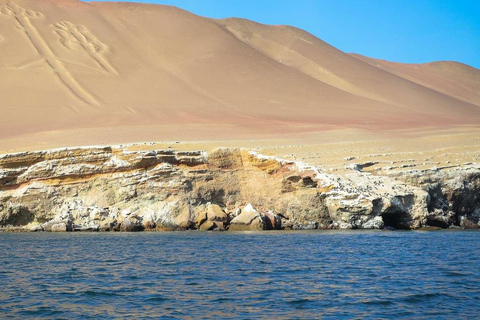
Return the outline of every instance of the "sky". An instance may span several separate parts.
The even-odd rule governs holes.
[[[305,30],[343,51],[362,54],[370,57],[405,63],[419,63],[446,60],[462,62],[480,69],[480,0],[138,0],[130,1],[173,5],[202,16],[215,18],[238,17],[249,19],[261,23],[291,25]]]

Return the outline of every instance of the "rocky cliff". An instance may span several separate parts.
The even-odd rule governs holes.
[[[137,150],[131,146],[70,148],[0,155],[0,224],[2,230],[19,231],[93,231],[186,230],[190,229],[209,230],[239,230],[357,228],[369,229],[380,228],[416,229],[424,226],[478,228],[480,216],[480,166],[475,164],[452,168],[436,168],[398,173],[386,171],[363,172],[375,163],[353,163],[344,174],[326,173],[303,163],[269,157],[244,149],[218,149],[213,151]]]

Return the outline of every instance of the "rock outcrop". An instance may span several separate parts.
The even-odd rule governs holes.
[[[249,204],[231,221],[230,230],[235,231],[258,231],[266,229],[266,225],[264,219],[266,218],[260,214],[257,210],[255,210],[251,204]]]
[[[480,221],[480,166],[474,164],[450,170],[436,169],[411,171],[407,174],[397,174],[390,172],[364,172],[372,163],[350,165],[345,174],[326,173],[305,164],[265,156],[244,149],[218,149],[210,153],[202,151],[148,150],[135,150],[130,146],[70,148],[0,155],[0,225],[4,230],[21,231],[130,231],[153,230],[241,230],[359,228],[368,229],[393,228],[414,229],[426,226],[478,228]]]
[[[203,231],[216,230],[223,230],[228,225],[229,217],[220,207],[221,206],[209,204],[206,209],[200,212],[197,219],[197,223],[198,229]]]

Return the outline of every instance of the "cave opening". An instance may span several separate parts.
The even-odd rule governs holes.
[[[400,211],[395,211],[391,212],[384,212],[382,215],[383,222],[385,227],[388,227],[396,229],[411,229],[409,224],[407,223],[410,219],[410,215],[408,213]]]
[[[435,227],[439,227],[443,229],[445,229],[449,228],[449,224],[447,222],[434,219],[427,219],[426,225],[429,226]]]
[[[35,220],[35,216],[28,208],[21,206],[12,206],[7,209],[5,214],[1,215],[0,220],[0,225],[5,225],[24,226]]]

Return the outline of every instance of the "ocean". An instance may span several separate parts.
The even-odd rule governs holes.
[[[0,318],[101,319],[131,318],[138,319],[158,318],[173,319],[296,319],[377,318],[466,319],[478,318],[480,314],[480,231],[450,231],[430,232],[408,231],[322,231],[238,233],[223,232],[91,233],[0,233]]]

